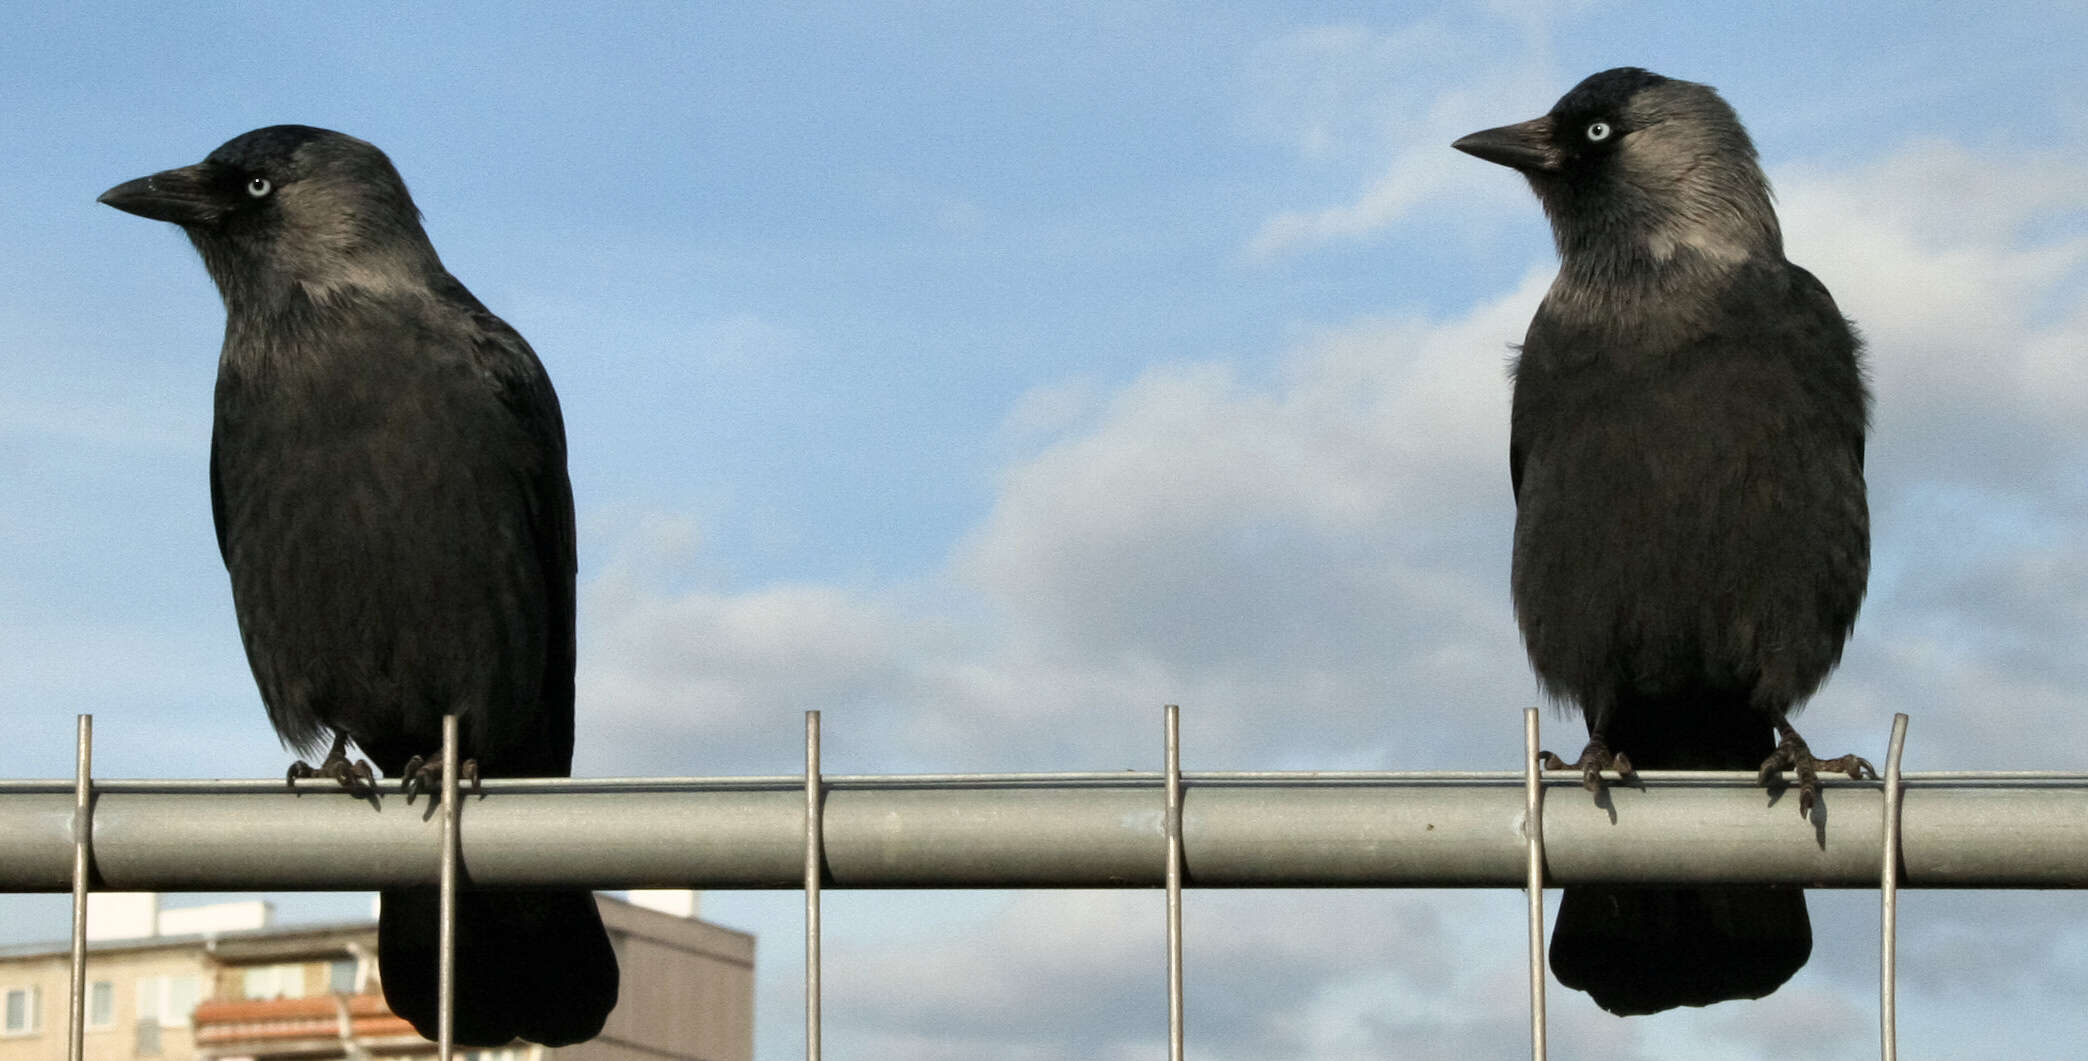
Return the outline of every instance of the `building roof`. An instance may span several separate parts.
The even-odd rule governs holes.
[[[108,953],[214,944],[221,953],[233,945],[244,951],[246,944],[294,943],[299,940],[374,932],[377,926],[374,919],[289,925],[219,932],[148,936],[113,940],[90,941],[86,946],[89,953]],[[0,945],[0,961],[53,956],[70,956],[70,941],[38,942]],[[275,953],[274,948],[267,948],[267,953]]]

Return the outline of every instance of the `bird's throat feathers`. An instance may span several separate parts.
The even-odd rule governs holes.
[[[1625,182],[1601,196],[1576,201],[1572,190],[1538,189],[1552,220],[1561,268],[1546,298],[1546,306],[1562,318],[1596,330],[1626,323],[1689,332],[1712,322],[1695,319],[1721,302],[1715,295],[1753,266],[1782,262],[1781,238],[1766,182],[1750,164],[1747,173],[1711,174],[1708,166],[1696,167],[1658,190]]]
[[[1566,259],[1545,296],[1542,311],[1557,324],[1596,340],[1632,341],[1663,339],[1670,344],[1697,336],[1716,326],[1724,302],[1719,293],[1738,278],[1747,259],[1733,259],[1683,246],[1663,261],[1634,256],[1598,255]]]
[[[1594,195],[1563,182],[1532,181],[1551,221],[1563,269],[1602,272],[1622,276],[1671,270],[1716,271],[1755,259],[1774,260],[1782,256],[1781,236],[1766,179],[1751,165],[1743,172],[1719,172],[1720,166],[1694,166],[1679,176],[1649,177],[1643,182],[1627,177]]]
[[[312,240],[272,241],[260,247],[228,239],[220,232],[188,232],[232,315],[247,312],[271,316],[292,311],[301,303],[321,309],[360,301],[423,297],[430,278],[444,274],[443,265],[417,227],[413,239],[376,239],[356,230],[352,219],[333,230],[315,234]]]

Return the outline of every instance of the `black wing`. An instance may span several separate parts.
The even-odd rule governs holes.
[[[561,409],[549,376],[527,341],[503,320],[486,309],[461,283],[445,273],[434,286],[438,301],[465,321],[470,356],[480,377],[490,385],[525,458],[516,463],[514,488],[520,492],[529,544],[535,553],[546,622],[537,720],[532,734],[487,776],[565,776],[570,773],[574,705],[576,536],[574,505],[567,466],[567,448]]]

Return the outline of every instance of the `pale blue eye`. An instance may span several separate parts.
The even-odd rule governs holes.
[[[1612,128],[1607,122],[1597,121],[1590,124],[1585,131],[1586,138],[1592,142],[1598,142],[1608,139],[1612,132]]]
[[[246,186],[247,193],[252,197],[257,199],[265,197],[271,193],[273,185],[267,178],[257,176],[249,180]]]

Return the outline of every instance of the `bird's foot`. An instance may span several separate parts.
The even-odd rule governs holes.
[[[367,760],[358,759],[351,762],[346,755],[347,737],[343,734],[338,736],[329,753],[318,767],[313,767],[301,759],[293,762],[286,771],[286,783],[294,788],[296,780],[323,777],[331,778],[358,799],[374,796],[376,790],[374,772]]]
[[[342,759],[328,759],[316,768],[301,760],[293,762],[287,770],[286,781],[293,783],[297,780],[324,777],[330,777],[357,798],[366,797],[375,793],[375,778],[373,769],[367,761],[359,759],[352,762]]]
[[[1855,780],[1877,779],[1878,775],[1873,765],[1861,757],[1851,754],[1828,760],[1817,759],[1803,739],[1787,721],[1778,720],[1776,727],[1780,740],[1775,751],[1761,764],[1757,782],[1767,786],[1782,770],[1791,770],[1796,774],[1801,816],[1809,816],[1819,797],[1818,772],[1842,773]]]
[[[1601,774],[1604,769],[1614,770],[1622,781],[1630,782],[1636,780],[1635,770],[1625,753],[1612,751],[1601,738],[1591,738],[1576,762],[1568,763],[1550,751],[1540,751],[1539,764],[1544,770],[1577,770],[1582,774],[1582,786],[1592,793],[1600,793],[1603,787]]]
[[[438,793],[442,790],[442,761],[417,755],[408,760],[402,772],[402,790],[409,806],[419,792]],[[472,795],[478,795],[481,791],[480,778],[476,761],[467,758],[459,763],[459,783],[461,787],[468,783]]]

